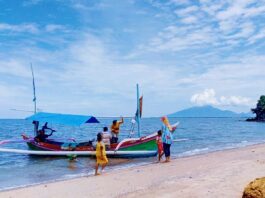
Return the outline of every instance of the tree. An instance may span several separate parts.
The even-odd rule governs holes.
[[[264,95],[260,96],[260,99],[258,100],[256,108],[251,109],[252,112],[256,114],[256,116],[255,120],[260,121],[265,121],[265,96]]]

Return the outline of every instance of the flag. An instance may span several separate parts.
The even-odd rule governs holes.
[[[139,99],[139,103],[140,115],[140,119],[142,116],[142,109],[143,101],[143,97],[142,95]],[[137,119],[138,117],[138,108],[135,115],[135,120],[139,120]]]

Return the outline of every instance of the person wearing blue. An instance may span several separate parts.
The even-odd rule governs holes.
[[[173,133],[175,130],[175,128],[172,128],[169,123],[167,117],[162,117],[161,120],[163,122],[162,129],[162,136],[163,148],[166,159],[165,162],[170,162],[170,148],[173,141]]]

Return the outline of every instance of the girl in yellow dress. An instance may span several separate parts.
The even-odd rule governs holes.
[[[103,134],[99,133],[97,135],[96,153],[96,160],[95,175],[99,175],[98,170],[99,165],[103,166],[102,167],[101,171],[103,171],[103,170],[107,164],[108,162],[108,160],[106,154],[105,146],[103,142],[102,141],[102,135]]]

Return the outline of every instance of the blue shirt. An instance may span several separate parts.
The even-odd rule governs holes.
[[[163,143],[170,144],[172,144],[173,138],[173,136],[172,131],[171,133],[168,127],[166,127],[163,123],[162,128],[162,139]]]

